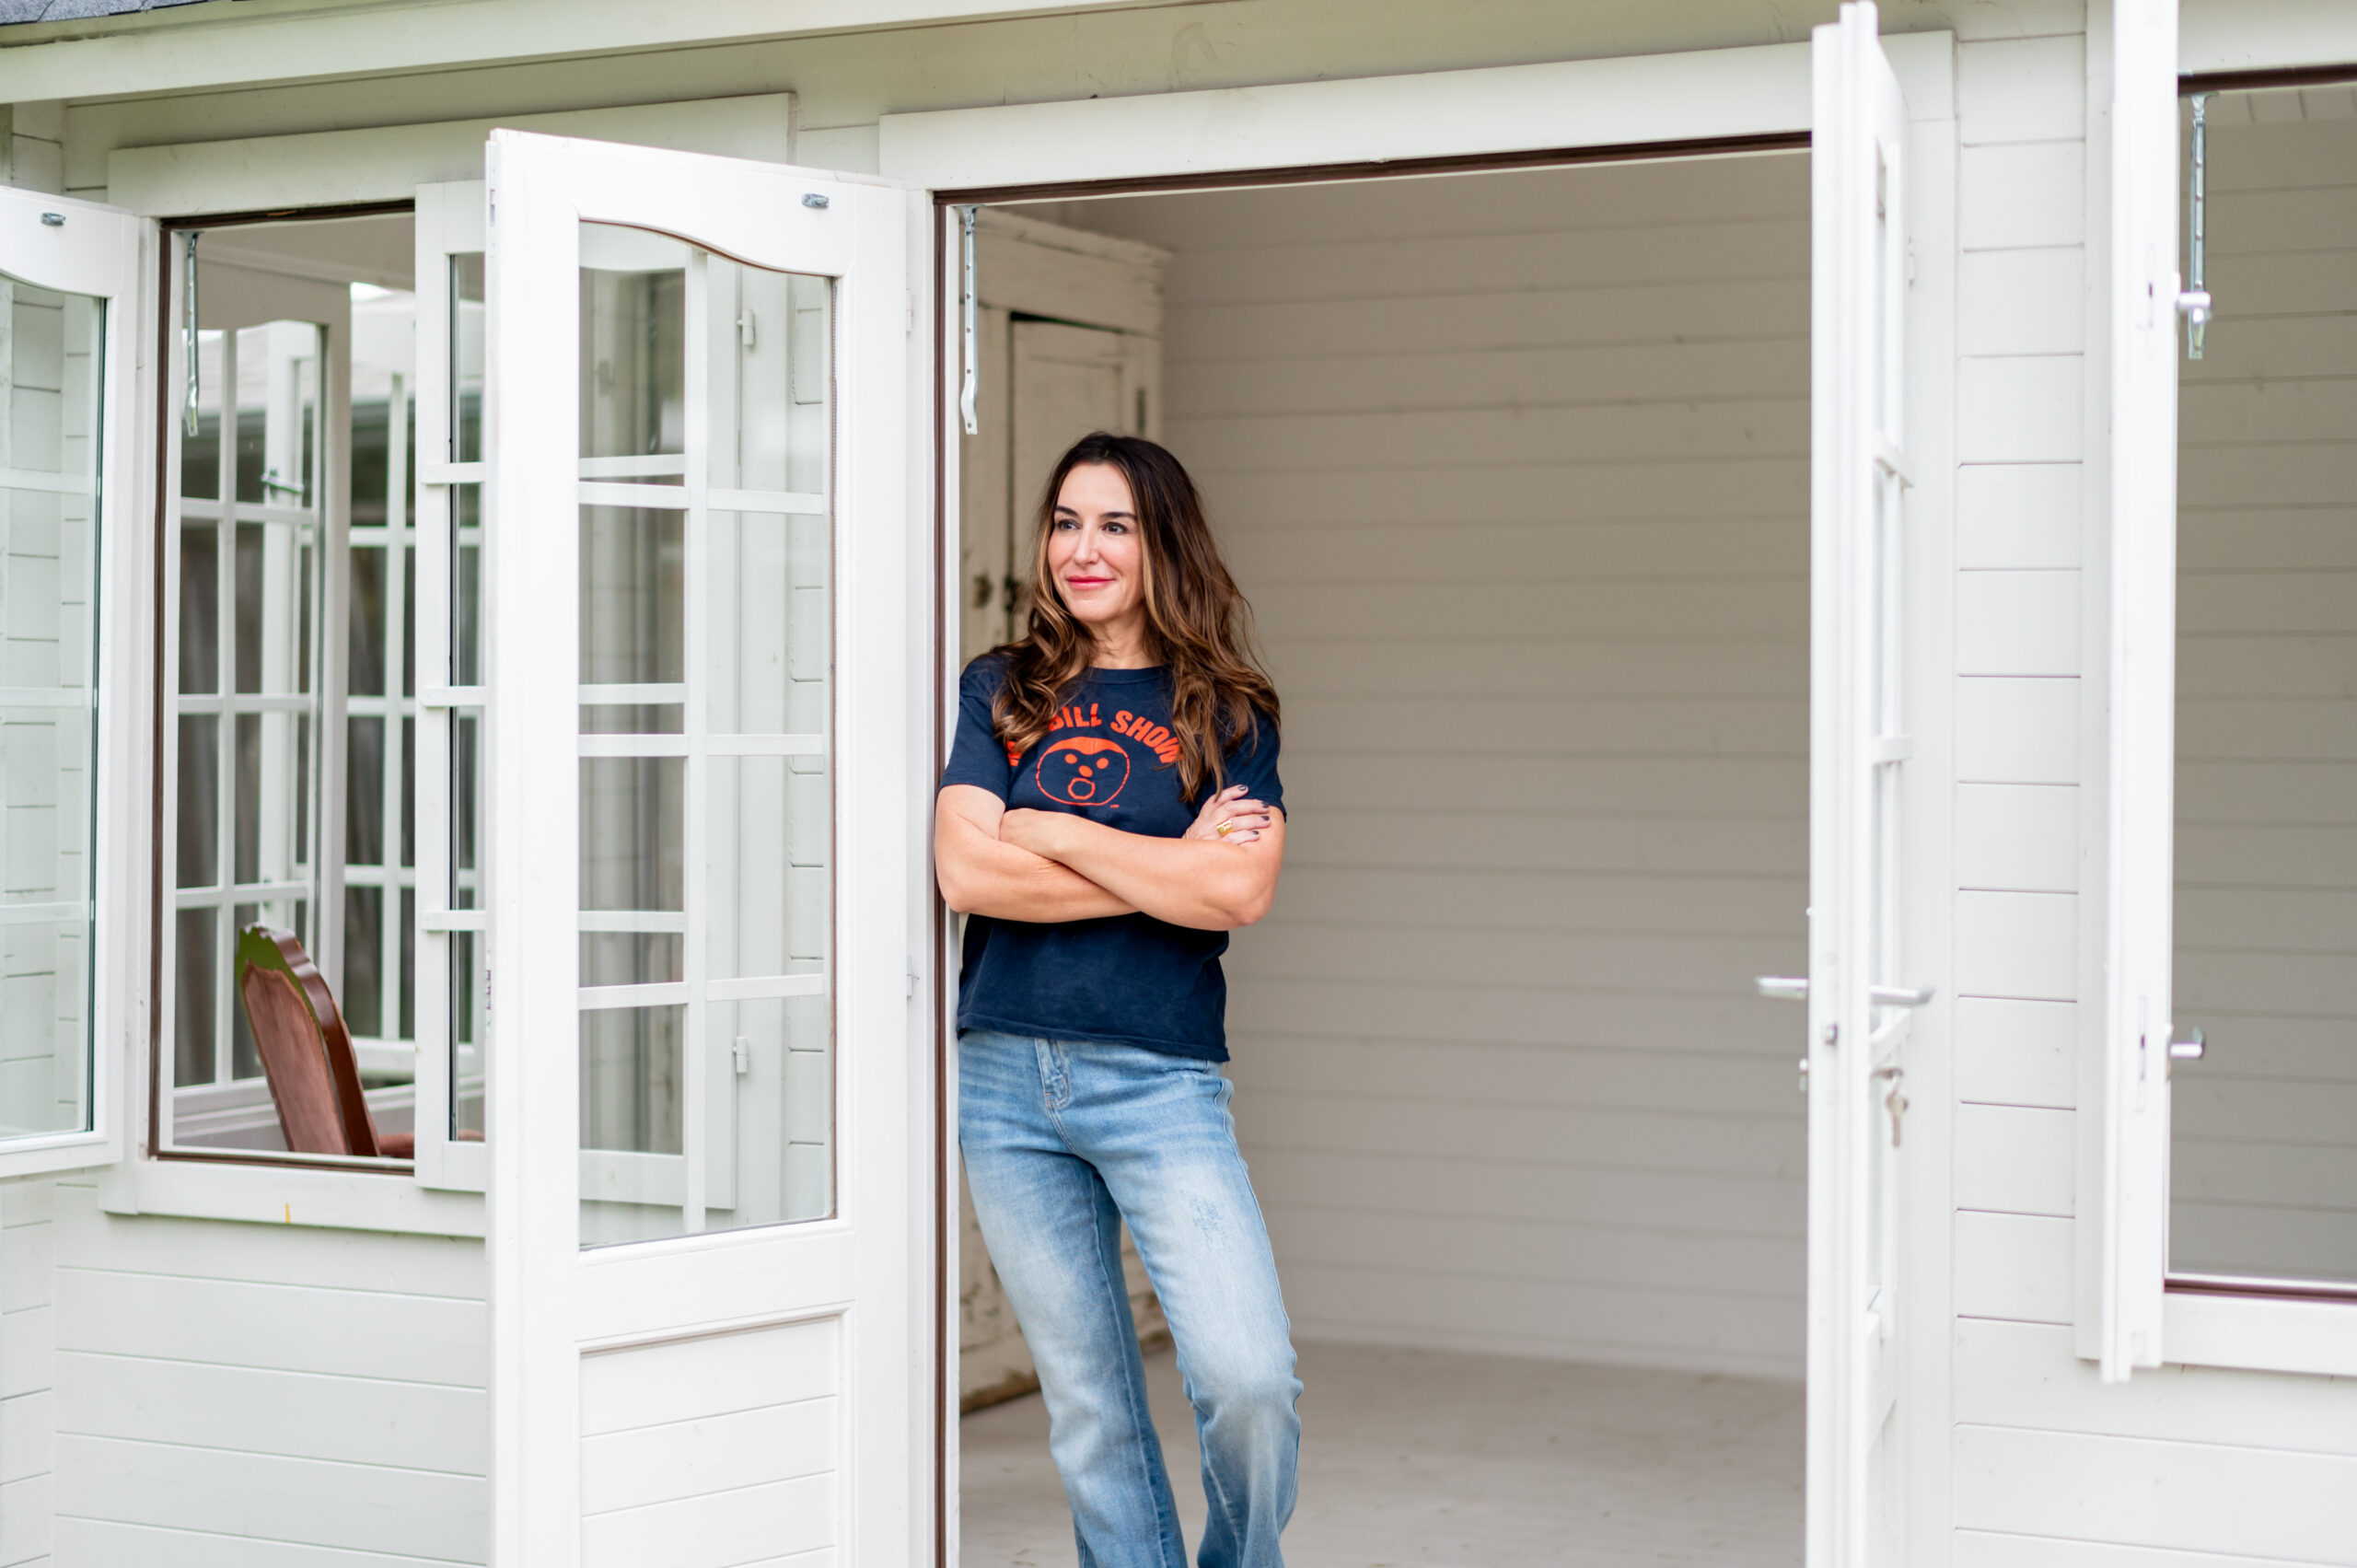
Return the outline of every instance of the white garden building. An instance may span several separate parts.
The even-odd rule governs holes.
[[[1230,955],[1237,1111],[1305,1355],[1305,1490],[1288,1551],[1306,1568],[1394,1562],[2141,1568],[2357,1562],[2357,9],[2316,0],[1933,0],[1536,6],[1500,1],[17,0],[0,42],[0,1567],[373,1568],[429,1564],[1006,1568],[1065,1550],[1016,1331],[960,1202],[953,1120],[955,929],[929,874],[930,805],[960,662],[1007,633],[1045,471],[1088,428],[1154,434],[1201,480],[1282,689],[1293,858],[1274,913]]]

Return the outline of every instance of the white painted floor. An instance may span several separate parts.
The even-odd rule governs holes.
[[[1797,1383],[1404,1349],[1312,1343],[1301,1345],[1304,1434],[1299,1505],[1283,1542],[1287,1568],[1529,1568],[1533,1565],[1699,1564],[1713,1568],[1780,1568],[1801,1562],[1803,1388]],[[962,1420],[962,1568],[1071,1568],[1076,1562],[1069,1516],[1046,1447],[1047,1418],[1035,1394]],[[1153,1400],[1190,1552],[1204,1512],[1191,1422],[1169,1351],[1148,1358]]]

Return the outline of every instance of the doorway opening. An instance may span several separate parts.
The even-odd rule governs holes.
[[[1273,914],[1237,936],[1225,960],[1237,1126],[1274,1244],[1306,1384],[1301,1499],[1286,1544],[1294,1561],[1531,1562],[1575,1539],[1585,1558],[1801,1560],[1806,1099],[1795,1090],[1796,1013],[1753,994],[1754,975],[1803,972],[1806,895],[1809,611],[1809,163],[1803,151],[1016,203],[979,215],[980,429],[961,450],[959,655],[970,659],[1009,633],[1039,486],[1069,441],[1101,426],[1163,439],[1202,487],[1283,699],[1289,861]],[[966,1207],[959,1320],[962,1561],[971,1568],[1072,1562],[1071,1533],[1027,1355]],[[1131,1282],[1182,1521],[1200,1533],[1191,1424],[1148,1281],[1133,1262]]]

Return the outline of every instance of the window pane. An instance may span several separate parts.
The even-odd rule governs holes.
[[[179,494],[185,498],[217,500],[220,494],[220,481],[223,371],[223,334],[217,331],[201,331],[197,382],[199,420],[195,433],[188,433],[183,426],[180,434],[181,454]],[[175,401],[175,412],[185,411],[185,401]]]
[[[451,460],[461,462],[482,461],[482,398],[484,355],[484,314],[485,259],[480,252],[451,257],[450,296],[452,299],[450,367],[453,383],[449,392],[452,422]]]
[[[2179,1039],[2198,1026],[2207,1038],[2204,1058],[2172,1064],[2171,1272],[2357,1283],[2357,430],[2341,407],[2357,374],[2348,327],[2349,253],[2314,238],[2357,225],[2357,187],[2321,181],[2290,203],[2278,196],[2287,161],[2338,158],[2344,125],[2303,119],[2293,93],[2222,94],[2211,111],[2209,191],[2235,216],[2230,242],[2211,250],[2209,286],[2220,303],[2200,361],[2182,361],[2180,382],[2174,1005]]]
[[[208,907],[180,912],[176,918],[174,958],[174,1083],[176,1086],[211,1083],[215,1076],[215,1031],[216,992],[215,934],[217,912]]]
[[[833,1212],[833,1071],[829,970],[832,915],[830,727],[830,284],[746,267],[656,236],[606,233],[584,229],[581,451],[586,479],[751,493],[747,510],[714,513],[703,506],[584,506],[581,524],[581,682],[602,689],[581,706],[580,731],[622,755],[582,761],[582,907],[618,913],[590,923],[641,926],[580,936],[583,986],[680,985],[686,1005],[588,1008],[582,1015],[584,1244],[821,1217]],[[688,365],[708,379],[687,397]]]
[[[685,515],[681,510],[625,509],[594,506],[583,508],[581,537],[581,680],[588,684],[677,683],[684,679],[684,559]]]
[[[346,887],[344,901],[344,956],[343,985],[340,999],[349,1031],[355,1037],[379,1038],[382,1032],[382,978],[381,966],[383,889],[374,887]]]
[[[89,1128],[96,691],[99,381],[104,319],[100,303],[0,277],[0,424],[12,482],[0,486],[0,1139]]]
[[[349,865],[378,866],[384,863],[383,807],[385,720],[373,716],[347,717],[347,798],[344,845],[345,863]]]
[[[219,691],[219,627],[218,532],[214,527],[184,522],[180,542],[179,676],[177,690],[185,693],[212,693]]]
[[[352,695],[385,695],[386,621],[387,595],[385,548],[355,545],[350,552],[349,587],[348,693]]]
[[[211,442],[180,430],[183,503],[177,542],[180,629],[168,689],[181,695],[173,726],[180,755],[174,772],[175,880],[183,900],[203,891],[176,915],[172,962],[175,1096],[167,1114],[167,1140],[231,1147],[275,1147],[278,1132],[259,1055],[232,982],[230,934],[255,923],[294,933],[308,947],[318,941],[310,922],[320,736],[313,714],[322,629],[320,625],[325,450],[319,423],[323,331],[313,322],[278,321],[205,335],[198,360],[201,407],[213,412]],[[228,495],[219,495],[223,430],[230,436]],[[266,244],[269,229],[261,227],[240,239]]]
[[[450,684],[469,687],[481,683],[481,570],[482,550],[481,485],[468,484],[452,487],[451,619]]]
[[[481,1139],[484,1129],[483,1074],[482,1008],[483,979],[480,959],[482,947],[473,932],[450,933],[449,998],[452,1087],[450,1137]]]
[[[581,894],[584,909],[606,911],[679,911],[684,909],[684,760],[674,758],[585,759],[581,763]]]
[[[477,827],[482,779],[478,767],[482,718],[480,709],[457,709],[451,714],[451,778],[449,782],[450,883],[447,891],[448,908],[458,911],[481,907],[481,880]]]

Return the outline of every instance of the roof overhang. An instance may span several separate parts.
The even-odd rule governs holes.
[[[994,18],[1155,7],[1196,0],[248,0],[241,4],[183,5],[129,15],[25,24],[0,30],[0,103],[135,97],[258,85],[429,71],[492,63],[565,58],[816,34],[877,30]]]

